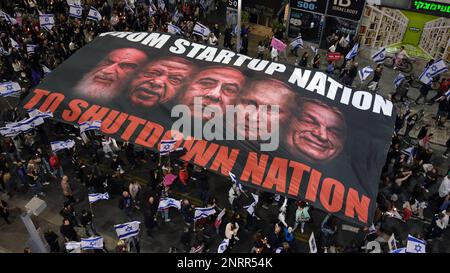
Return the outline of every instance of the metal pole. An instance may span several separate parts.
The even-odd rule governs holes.
[[[326,25],[326,17],[329,5],[329,1],[330,1],[332,0],[328,0],[326,6],[324,14],[322,15],[323,17],[323,23],[324,23],[322,27],[320,36],[319,41],[318,48],[320,49],[323,37],[324,32]]]
[[[48,253],[48,251],[37,230],[29,215],[30,214],[24,213],[20,216],[30,236],[31,241],[30,239],[31,247],[32,251],[36,253]]]
[[[237,19],[236,36],[236,50],[239,54],[240,49],[241,35],[241,19],[242,11],[241,13],[242,5],[242,0],[238,0],[238,10]]]

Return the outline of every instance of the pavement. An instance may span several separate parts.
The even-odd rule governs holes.
[[[22,252],[27,245],[28,235],[24,225],[21,221],[19,216],[24,210],[24,206],[33,197],[27,192],[18,192],[12,197],[7,199],[11,206],[11,225],[7,225],[0,218],[0,253],[11,252]],[[155,232],[154,238],[150,239],[145,236],[145,227],[141,224],[141,251],[153,253],[158,252],[168,252],[170,247],[176,247],[182,249],[179,239],[181,235],[183,222],[180,213],[171,208],[170,214],[171,222],[165,223],[159,218],[159,230]],[[124,214],[118,207],[118,196],[113,195],[110,200],[97,202],[91,206],[95,215],[94,224],[100,234],[104,237],[105,245],[108,250],[113,250],[117,242],[117,237],[112,225],[126,222]],[[59,213],[63,203],[63,197],[58,180],[53,180],[50,185],[45,187],[45,200],[48,206],[41,215],[32,217],[34,223],[42,231],[50,228],[58,234],[62,219]],[[443,129],[433,128],[434,136],[431,147],[435,150],[432,161],[438,168],[442,175],[448,168],[450,161],[442,158],[441,155],[445,149],[443,145],[450,135],[449,128],[449,120]],[[228,212],[226,217],[230,217],[230,210],[227,199],[231,183],[226,178],[213,174],[209,174],[208,179],[211,193],[217,198],[220,207],[226,207]],[[425,210],[425,221],[413,219],[404,224],[398,225],[392,225],[400,244],[404,244],[408,233],[418,232],[422,234],[431,221],[431,212]],[[315,222],[306,224],[304,235],[296,230],[297,252],[308,252],[308,246],[307,241],[312,231],[318,232],[322,220],[325,215],[322,211],[315,210],[311,213]],[[89,209],[86,189],[79,182],[75,181],[69,158],[63,157],[64,170],[71,178],[71,183],[75,191],[75,196],[81,200],[75,207],[78,212],[82,209]],[[424,110],[425,116],[411,132],[413,140],[422,124],[429,123],[433,124],[433,116],[437,111],[437,105],[411,105],[412,111]],[[341,221],[337,236],[338,245],[349,245],[358,228]],[[266,35],[270,35],[269,30],[258,26],[251,26],[252,31],[249,40],[249,56],[256,56],[257,43]],[[264,222],[257,222],[257,228],[263,229],[271,222],[277,217],[279,205],[271,207],[267,210],[261,207],[256,207],[256,213]],[[394,91],[392,81],[398,73],[385,67],[381,81],[379,93],[386,97]],[[151,163],[133,170],[126,169],[125,180],[136,180],[145,187]],[[239,240],[232,252],[249,252],[252,247],[252,234],[241,229],[239,233]],[[428,246],[430,252],[450,252],[450,235],[447,230],[440,239],[435,240],[433,244]],[[187,193],[183,194],[178,192],[176,186],[174,193],[175,198],[188,198],[195,205],[199,205],[199,190],[193,181],[189,185]],[[211,252],[216,252],[217,247],[224,236],[223,230],[227,220],[222,223],[222,229],[220,235],[211,237],[209,247]],[[362,54],[356,58],[361,67],[374,64]],[[294,207],[290,206],[288,212],[288,223],[293,224]],[[408,94],[411,98],[416,98],[419,94],[417,89],[412,88]],[[137,211],[133,213],[133,219],[143,222],[141,213]],[[286,63],[295,63],[296,57],[288,53]],[[423,178],[417,177],[412,179],[411,187],[420,182]],[[109,159],[104,158],[102,164],[103,168],[109,167]],[[430,194],[436,193],[439,182],[430,189]],[[309,50],[309,44],[305,42],[305,48],[299,51],[300,56],[304,50]],[[5,100],[0,99],[0,107],[6,107]],[[251,200],[244,198],[243,204],[250,204]],[[381,235],[379,241],[386,240],[386,235]],[[211,15],[212,21],[216,18],[225,18]],[[79,229],[79,234],[83,236],[83,230]],[[433,90],[428,96],[434,96]],[[325,70],[325,62],[321,68]],[[355,87],[359,84],[356,79]],[[383,248],[387,247],[384,242]]]

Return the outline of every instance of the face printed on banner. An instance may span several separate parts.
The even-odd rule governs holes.
[[[152,108],[156,103],[164,103],[171,100],[175,97],[185,81],[185,79],[192,75],[195,69],[190,62],[182,58],[174,57],[166,59],[158,60],[149,63],[139,72],[136,78],[131,81],[129,93],[129,97],[134,106],[135,105]]]
[[[202,110],[207,106],[212,107],[225,114],[227,104],[228,105],[234,105],[241,90],[245,83],[245,77],[241,72],[235,69],[226,67],[210,67],[198,73],[188,85],[179,102],[189,107],[193,116],[205,120],[209,120],[210,116],[201,114],[202,112],[198,113],[194,108],[194,99],[197,97],[202,99]]]
[[[311,162],[320,163],[335,158],[343,149],[346,136],[346,125],[343,115],[339,109],[329,106],[317,100],[304,99],[299,103],[300,110],[296,116],[292,120],[292,122],[288,129],[287,138],[286,142],[293,153],[297,153]]]
[[[268,131],[270,131],[274,128],[271,123],[272,107],[277,105],[279,110],[278,116],[278,120],[273,120],[282,126],[287,124],[290,115],[294,112],[295,106],[295,94],[290,88],[280,81],[273,79],[269,79],[267,80],[261,80],[253,82],[243,93],[240,97],[239,104],[244,107],[250,106],[254,106],[257,111],[251,112],[243,118],[236,118],[237,128],[239,134],[244,135],[246,139],[250,139],[261,138],[261,125],[262,127],[264,122]],[[256,130],[251,130],[250,123],[258,124]],[[261,106],[267,106],[267,112],[265,113],[261,110]]]
[[[90,72],[81,79],[75,88],[77,93],[89,98],[99,100],[104,102],[109,101],[120,95],[121,90],[127,81],[128,77],[138,70],[147,60],[147,55],[140,50],[132,48],[122,48],[111,52]]]

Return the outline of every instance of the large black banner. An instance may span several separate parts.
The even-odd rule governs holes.
[[[45,79],[24,101],[23,108],[37,108],[42,111],[52,110],[55,118],[68,123],[78,124],[87,120],[102,120],[102,133],[124,140],[158,151],[160,140],[177,139],[176,147],[183,147],[188,151],[181,158],[227,176],[231,170],[244,185],[312,202],[316,207],[344,218],[354,223],[370,225],[375,206],[380,173],[385,160],[392,132],[395,115],[393,104],[379,95],[345,86],[333,77],[321,72],[253,58],[224,49],[197,43],[172,35],[157,33],[108,32],[102,34],[49,74]]]

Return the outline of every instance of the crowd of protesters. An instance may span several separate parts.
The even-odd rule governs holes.
[[[278,195],[241,188],[230,181],[227,202],[219,202],[209,186],[210,174],[205,169],[179,161],[177,152],[165,157],[136,145],[120,142],[92,131],[80,138],[78,130],[72,126],[47,119],[45,123],[31,132],[11,138],[0,137],[0,173],[1,191],[10,197],[29,192],[45,200],[47,188],[57,184],[64,199],[61,210],[61,225],[59,230],[46,229],[44,236],[52,252],[66,251],[61,243],[77,241],[81,238],[99,235],[92,212],[88,206],[83,207],[73,188],[81,188],[88,193],[108,192],[119,203],[115,209],[122,211],[124,222],[143,219],[141,237],[154,238],[172,217],[182,217],[184,224],[179,227],[182,234],[179,240],[182,249],[171,248],[170,252],[216,252],[213,242],[228,239],[227,252],[233,252],[233,248],[240,243],[240,235],[243,231],[253,239],[253,248],[247,250],[254,253],[277,252],[296,252],[301,250],[297,236],[312,231],[308,224],[313,222],[313,207],[305,201],[286,200]],[[218,45],[219,37],[223,36],[223,46],[234,49],[232,27],[220,29],[218,25],[211,26],[211,34],[205,39],[191,34],[196,21],[203,22],[209,9],[216,9],[221,1],[208,1],[207,9],[198,3],[167,5],[163,11],[156,3],[151,3],[155,13],[149,16],[149,1],[137,1],[132,5],[125,1],[116,1],[112,7],[105,0],[83,1],[84,13],[93,5],[104,17],[98,22],[68,16],[69,6],[65,0],[40,1],[27,0],[22,1],[1,1],[3,11],[17,19],[15,26],[6,20],[0,22],[0,45],[4,50],[0,60],[1,81],[17,81],[22,89],[21,100],[49,73],[44,68],[52,70],[99,34],[108,31],[167,31],[168,22],[178,25],[186,37],[214,45]],[[380,181],[380,189],[373,225],[369,228],[361,228],[350,247],[340,246],[336,239],[340,221],[330,213],[320,220],[320,230],[314,232],[321,252],[362,252],[366,243],[376,239],[381,233],[390,233],[389,220],[399,221],[394,225],[401,225],[413,219],[423,220],[426,214],[432,214],[431,222],[424,233],[413,234],[418,238],[432,240],[441,236],[448,226],[450,211],[450,170],[438,172],[439,157],[447,158],[450,147],[449,140],[444,155],[439,155],[430,148],[432,125],[424,124],[417,137],[411,137],[410,132],[421,119],[421,112],[413,113],[400,102],[395,131]],[[331,74],[337,74],[342,82],[351,86],[357,75],[358,63],[352,60],[338,64],[329,61],[325,69]],[[257,53],[259,58],[287,61],[287,52],[278,52],[270,47],[271,36],[258,43]],[[349,41],[344,34],[334,34],[328,38],[329,52],[347,53],[356,41]],[[440,94],[429,102],[439,102],[438,125],[442,126],[448,114],[448,99],[442,96],[448,89],[449,81],[443,79]],[[50,140],[68,136],[79,138],[76,147],[53,153],[50,148]],[[1,125],[26,118],[26,113],[7,102],[11,108],[1,110]],[[116,249],[100,250],[119,252],[140,251],[139,236],[124,240],[118,240]],[[158,210],[160,198],[179,196],[175,192],[184,193],[180,210],[170,209]],[[322,69],[319,53],[310,58],[306,49],[295,65]],[[55,14],[55,26],[49,31],[39,28],[39,12]],[[151,165],[145,185],[127,178],[128,174],[142,169]],[[195,207],[214,207],[217,214],[194,221]],[[242,26],[240,52],[248,54],[249,27]],[[368,86],[376,91],[382,74],[382,66],[377,66]],[[8,201],[1,199],[0,212],[6,223],[10,225]],[[189,194],[193,187],[199,192],[200,205],[194,206]],[[258,214],[262,210],[276,210],[275,220]],[[274,32],[274,37],[287,42],[281,29]],[[247,208],[255,199],[252,192],[259,200],[254,211]],[[430,188],[436,184],[440,186],[437,194],[430,194]],[[172,175],[176,176],[174,183],[166,183],[166,178]],[[227,213],[221,220],[216,217],[225,208]],[[27,52],[27,45],[36,45],[34,52]],[[298,48],[293,48],[291,54],[298,56]],[[402,100],[408,96],[402,93]],[[177,13],[183,16],[174,18]],[[410,87],[403,83],[402,88]],[[400,133],[405,126],[405,133]]]

